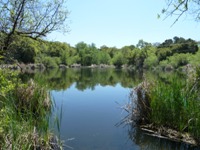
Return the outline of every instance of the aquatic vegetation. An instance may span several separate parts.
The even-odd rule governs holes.
[[[18,78],[17,73],[9,72],[4,70],[0,70],[0,115],[1,119],[0,122],[0,149],[20,149],[24,150],[31,149],[54,149],[55,147],[59,148],[58,141],[49,130],[48,125],[48,116],[49,116],[52,104],[47,91],[44,87],[41,87],[35,83],[32,79],[26,84],[22,84]]]
[[[200,92],[199,88],[200,80],[200,72],[198,68],[195,75],[189,77],[185,80],[181,79],[181,77],[176,75],[164,82],[159,80],[155,81],[148,82],[146,81],[141,84],[134,89],[132,95],[136,96],[131,96],[133,104],[132,111],[132,116],[133,120],[135,120],[138,125],[147,125],[144,127],[156,130],[159,128],[158,133],[160,129],[160,134],[167,134],[167,132],[161,131],[163,128],[167,130],[170,129],[177,131],[182,134],[182,133],[186,133],[190,136],[195,138],[196,143],[200,142],[200,99]],[[176,134],[177,138],[185,138],[180,136],[180,134]]]

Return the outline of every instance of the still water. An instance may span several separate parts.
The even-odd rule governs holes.
[[[66,150],[70,149],[79,150],[137,150],[142,149],[153,150],[194,149],[186,145],[152,137],[131,126],[131,124],[123,124],[119,126],[118,125],[121,120],[128,115],[121,107],[129,102],[129,95],[133,87],[142,82],[143,77],[154,78],[160,78],[164,79],[167,78],[166,72],[162,74],[140,73],[130,71],[110,69],[69,69],[65,70],[53,70],[35,74],[34,79],[42,84],[47,84],[51,94],[55,107],[52,111],[52,116],[50,121],[50,125],[54,133],[57,134],[64,143]]]
[[[126,115],[120,108],[120,105],[115,102],[123,104],[128,99],[128,95],[131,89],[127,88],[123,88],[120,84],[113,86],[106,86],[96,85],[94,89],[86,89],[81,91],[76,88],[76,82],[71,87],[65,90],[61,91],[52,91],[52,94],[55,100],[57,107],[62,106],[62,118],[60,124],[60,135],[61,139],[66,140],[65,144],[70,146],[76,149],[114,149],[118,150],[123,149],[128,149],[132,148],[137,149],[138,147],[131,142],[127,134],[129,129],[126,127],[118,127],[114,126]]]

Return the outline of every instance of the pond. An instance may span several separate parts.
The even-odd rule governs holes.
[[[52,114],[50,124],[52,131],[59,136],[64,143],[65,149],[86,150],[102,150],[106,149],[111,150],[121,150],[140,149],[157,150],[161,149],[165,150],[178,149],[183,149],[192,148],[187,145],[173,142],[149,136],[128,124],[119,124],[122,119],[129,114],[121,108],[129,101],[129,95],[133,87],[139,84],[142,80],[144,76],[148,76],[150,78],[167,78],[166,73],[160,74],[145,73],[125,70],[109,69],[68,69],[64,70],[51,70],[30,75],[38,82],[42,84],[46,84],[50,90],[50,91],[55,107],[52,111]]]

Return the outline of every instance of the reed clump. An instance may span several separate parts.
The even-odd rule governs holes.
[[[168,134],[167,132],[170,128],[174,131],[178,131],[177,138],[185,138],[181,134],[186,132],[188,136],[193,137],[195,141],[194,143],[200,144],[200,69],[197,67],[196,74],[191,76],[184,80],[180,78],[181,77],[176,75],[171,78],[169,78],[167,84],[166,82],[158,81],[149,82],[145,81],[133,90],[132,95],[132,100],[133,104],[132,111],[133,120],[135,120],[137,124],[143,127],[150,128],[154,130],[158,133],[160,131],[159,135]]]
[[[52,105],[48,91],[43,87],[41,87],[31,80],[26,84],[22,84],[18,77],[18,73],[11,72],[3,70],[0,70],[0,118],[1,116],[0,125],[0,149],[7,149],[9,150],[14,149],[18,150],[18,149],[22,150],[43,149],[52,149],[56,148],[61,149],[61,146],[59,146],[58,141],[49,130],[49,120],[48,120],[51,110]]]
[[[16,87],[15,96],[15,100],[16,106],[18,111],[23,112],[21,113],[26,114],[30,112],[34,116],[32,117],[38,118],[42,116],[50,110],[51,106],[51,102],[49,94],[45,88],[38,85],[31,79],[30,79],[27,84],[22,84]]]
[[[135,87],[131,93],[130,97],[131,99],[131,103],[128,104],[132,106],[128,108],[131,108],[132,110],[131,121],[132,119],[134,124],[135,123],[137,125],[148,124],[150,121],[151,110],[150,101],[149,93],[150,89],[149,90],[150,84],[150,83],[146,81],[144,81],[136,87]]]

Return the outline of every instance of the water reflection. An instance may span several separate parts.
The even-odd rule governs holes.
[[[93,150],[101,149],[118,150],[141,149],[154,150],[192,149],[187,145],[186,145],[152,137],[145,134],[130,124],[127,126],[115,126],[117,122],[118,122],[128,114],[122,113],[117,104],[116,101],[120,104],[125,104],[128,100],[131,89],[142,81],[144,77],[150,79],[160,78],[167,81],[170,75],[166,73],[138,72],[127,70],[105,69],[72,69],[60,70],[56,69],[54,70],[47,70],[44,72],[38,72],[34,74],[25,74],[21,75],[21,79],[25,81],[31,77],[40,84],[47,86],[51,92],[56,108],[52,112],[52,119],[50,123],[51,126],[56,123],[54,130],[56,134],[60,135],[60,138],[65,141],[65,145],[72,147],[77,150],[92,149]],[[69,147],[65,148],[69,150]]]
[[[143,77],[141,72],[136,72],[129,70],[106,69],[78,69],[74,69],[68,68],[70,69],[60,70],[61,69],[46,70],[43,72],[37,72],[34,74],[23,74],[23,79],[25,80],[30,77],[35,79],[38,82],[42,84],[47,84],[50,89],[57,90],[65,90],[69,88],[75,83],[77,85],[75,85],[77,89],[83,91],[87,89],[91,89],[94,90],[95,86],[99,85],[104,86],[111,85],[109,86],[114,86],[118,84],[119,84],[123,85],[121,86],[127,88],[131,88],[136,84],[140,83]]]

